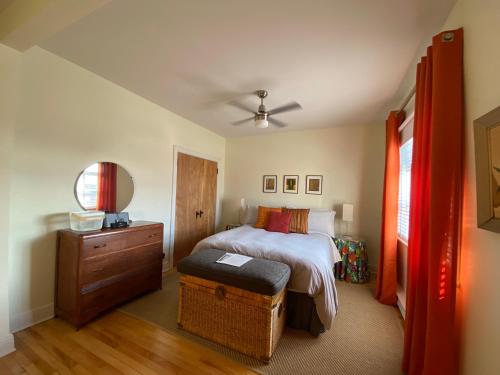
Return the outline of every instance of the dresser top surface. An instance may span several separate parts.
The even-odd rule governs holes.
[[[158,222],[146,221],[133,221],[128,227],[122,228],[111,229],[111,228],[102,229],[94,231],[77,231],[69,229],[65,229],[59,230],[60,233],[69,234],[75,236],[85,237],[89,237],[121,233],[139,230],[144,228],[145,230],[149,227],[159,226],[163,226],[163,223]]]

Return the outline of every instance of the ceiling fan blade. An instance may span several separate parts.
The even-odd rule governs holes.
[[[238,126],[243,124],[249,121],[254,120],[254,116],[252,116],[252,117],[237,121],[231,123],[231,125],[236,126]]]
[[[269,111],[268,112],[269,115],[274,115],[280,113],[296,110],[302,109],[301,105],[299,103],[295,102],[292,102],[276,108]]]
[[[238,108],[242,110],[250,113],[255,114],[255,111],[251,109],[245,105],[235,101],[231,101],[226,104],[228,104],[234,107]]]
[[[268,122],[278,127],[283,128],[288,126],[287,124],[278,120],[268,117]]]

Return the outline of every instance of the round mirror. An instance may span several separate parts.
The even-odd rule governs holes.
[[[134,187],[133,180],[129,173],[121,166],[111,162],[99,162],[91,165],[81,172],[77,178],[75,185],[75,195],[80,206],[85,210],[96,210],[108,212],[119,212],[125,209],[129,204],[132,198],[134,191]]]

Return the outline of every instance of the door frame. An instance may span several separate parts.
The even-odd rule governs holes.
[[[216,157],[190,149],[179,145],[173,145],[173,152],[172,187],[171,207],[170,232],[168,250],[169,248],[168,266],[164,265],[164,268],[169,270],[173,268],[173,258],[175,234],[176,208],[177,172],[177,168],[178,154],[181,153],[196,157],[197,157],[216,162],[218,171],[221,171],[221,158]],[[217,179],[215,209],[215,226],[216,230],[220,220],[220,208],[219,187],[222,180],[222,173],[217,173]]]

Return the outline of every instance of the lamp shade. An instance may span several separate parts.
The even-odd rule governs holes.
[[[353,204],[343,204],[342,209],[342,220],[348,222],[352,222],[353,220],[353,208],[354,208]]]
[[[255,122],[255,127],[260,128],[266,128],[268,127],[268,123],[267,119],[263,118],[265,119],[256,119]]]
[[[247,224],[249,219],[248,218],[249,213],[248,210],[248,206],[246,203],[246,202],[245,198],[241,198],[240,202],[239,215],[239,221],[241,225]]]

